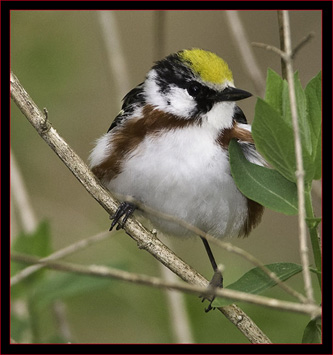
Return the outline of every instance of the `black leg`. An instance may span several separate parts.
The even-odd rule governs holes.
[[[118,223],[116,230],[118,230],[124,227],[124,225],[129,217],[131,216],[136,208],[137,207],[133,204],[128,202],[122,202],[113,216],[110,216],[110,219],[113,220],[111,226],[109,230],[111,231],[116,224]],[[122,221],[120,223],[120,219],[123,217]]]
[[[219,270],[212,252],[208,242],[204,237],[201,237],[210,261],[214,271],[214,274],[209,284],[209,287],[214,288],[222,288],[223,286],[223,277],[221,271]],[[213,295],[209,300],[210,300],[210,304],[208,306],[205,310],[205,312],[209,312],[213,308],[211,305],[215,298]],[[203,301],[207,298],[206,297],[202,297],[202,301]]]
[[[201,237],[201,241],[202,240],[204,245],[210,261],[214,271],[218,270],[216,262],[210,247],[208,241],[203,237]]]

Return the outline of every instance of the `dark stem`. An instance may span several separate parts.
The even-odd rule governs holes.
[[[280,10],[277,11],[278,19],[279,29],[280,47],[281,51],[285,52],[284,33],[283,21],[282,16],[282,11]],[[284,60],[281,56],[281,66],[282,78],[286,80],[287,80],[286,67],[286,65]]]

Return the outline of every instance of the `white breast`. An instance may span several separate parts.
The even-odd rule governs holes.
[[[217,237],[237,235],[247,216],[247,200],[236,187],[231,176],[228,158],[225,152],[215,142],[215,133],[196,126],[191,126],[186,128],[165,132],[158,136],[148,136],[132,153],[130,157],[124,164],[121,173],[106,186],[116,194],[131,196],[155,210],[175,216]],[[166,233],[176,235],[189,235],[190,233],[174,223],[164,221],[155,216],[148,216],[155,227]]]

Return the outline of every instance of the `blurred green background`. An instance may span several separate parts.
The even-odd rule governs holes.
[[[113,11],[125,60],[128,82],[120,91],[109,64],[98,11],[11,11],[11,68],[38,106],[47,108],[52,125],[80,156],[86,161],[95,139],[106,132],[120,108],[120,99],[127,91],[141,82],[154,61],[168,54],[184,48],[198,47],[215,52],[227,61],[234,75],[235,85],[256,95],[260,94],[246,71],[237,46],[229,28],[225,11],[164,11],[162,37],[156,38],[162,14],[155,11]],[[23,177],[37,221],[50,221],[53,249],[57,250],[82,239],[108,229],[110,224],[107,214],[90,196],[35,131],[13,103],[11,109],[11,147]],[[92,343],[175,343],[164,291],[110,280],[109,286],[64,299],[65,312],[71,335],[71,342]],[[266,210],[262,222],[247,239],[231,239],[232,243],[250,252],[266,264],[280,261],[300,263],[297,233],[297,219]],[[160,266],[149,254],[139,249],[127,235],[120,231],[112,233],[110,238],[66,259],[73,262],[118,265],[129,271],[161,276]],[[294,46],[311,31],[316,35],[295,57],[294,67],[299,73],[303,86],[321,70],[321,11],[290,11],[292,42]],[[248,343],[243,335],[217,311],[205,315],[204,307],[196,296],[185,296],[194,343]],[[301,343],[303,329],[309,320],[306,316],[280,312],[244,304],[239,304],[274,343]],[[276,11],[238,11],[249,40],[279,46],[278,24]],[[211,278],[211,268],[199,238],[182,241],[174,239],[165,241],[183,259],[208,278]],[[216,260],[225,266],[225,285],[232,283],[253,266],[240,258],[214,247]],[[280,59],[276,54],[254,47],[254,53],[263,76],[269,67],[280,73]],[[45,312],[39,319],[41,330],[39,342],[48,342],[55,338],[56,325],[52,313]],[[13,202],[11,227],[12,239],[22,230],[19,215]],[[253,118],[256,98],[239,102],[249,121]],[[302,276],[297,276],[287,282],[303,293]],[[264,295],[292,299],[278,288],[274,288]],[[317,194],[313,197],[318,216],[320,213],[321,197]],[[23,341],[30,341],[26,331],[22,336]],[[157,41],[163,45],[159,50]],[[315,288],[317,283],[313,277]]]

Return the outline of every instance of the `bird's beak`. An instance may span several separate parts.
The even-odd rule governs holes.
[[[244,90],[239,89],[232,87],[226,87],[223,91],[216,93],[213,98],[214,101],[236,101],[248,98],[248,97],[252,96],[252,94]]]

